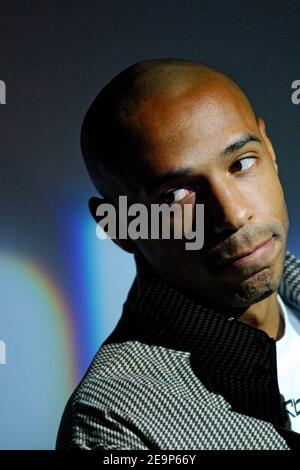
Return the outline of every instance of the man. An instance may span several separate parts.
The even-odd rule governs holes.
[[[103,197],[90,199],[90,208],[95,220],[99,221],[97,208],[108,202],[117,207],[118,196],[126,195],[130,203],[143,203],[148,207],[155,203],[204,205],[204,244],[201,250],[186,250],[184,239],[138,239],[122,238],[115,240],[122,248],[134,254],[137,266],[137,276],[130,291],[117,327],[98,352],[87,373],[67,405],[58,435],[57,448],[115,449],[286,449],[299,447],[299,419],[295,405],[300,396],[299,351],[300,263],[286,248],[288,217],[274,152],[262,119],[256,117],[247,97],[231,79],[209,66],[184,60],[163,59],[146,61],[132,66],[117,76],[100,92],[87,113],[82,127],[82,150],[92,180]],[[291,364],[286,368],[286,353]]]

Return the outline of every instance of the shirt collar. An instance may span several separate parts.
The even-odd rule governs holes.
[[[134,340],[175,350],[187,351],[191,353],[191,367],[207,388],[217,393],[222,393],[236,411],[281,425],[285,422],[286,414],[281,402],[276,375],[276,354],[275,341],[264,332],[240,322],[232,317],[229,311],[217,311],[212,307],[196,302],[177,289],[158,278],[147,264],[140,259],[137,263],[137,276],[131,288],[124,306],[121,318],[115,330],[105,343]],[[286,302],[300,307],[300,262],[287,251],[281,286],[281,294]],[[295,284],[295,279],[298,287],[295,291]]]

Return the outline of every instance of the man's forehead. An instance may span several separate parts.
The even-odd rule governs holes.
[[[153,96],[140,105],[139,111],[134,118],[132,124],[142,143],[141,147],[142,151],[137,152],[137,158],[141,164],[148,166],[148,171],[157,173],[167,170],[174,165],[180,166],[196,157],[199,161],[222,152],[224,148],[242,136],[257,132],[256,120],[250,105],[241,95],[230,90],[206,89],[202,88],[198,89],[191,89],[177,96]]]
[[[178,141],[182,143],[195,135],[201,135],[205,139],[213,138],[216,132],[221,129],[244,123],[248,125],[256,121],[250,105],[245,97],[236,87],[216,81],[202,83],[175,94],[156,94],[141,102],[132,116],[128,119],[128,123],[137,136],[150,146],[178,145]]]

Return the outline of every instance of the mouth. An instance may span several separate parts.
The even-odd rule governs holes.
[[[272,253],[272,248],[274,247],[275,241],[274,235],[267,239],[258,243],[255,247],[252,247],[236,255],[229,258],[223,258],[219,261],[215,263],[215,268],[219,269],[220,268],[226,268],[231,267],[242,268],[254,263],[258,262],[263,254],[267,255]]]

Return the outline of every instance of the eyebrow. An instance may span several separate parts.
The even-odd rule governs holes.
[[[170,181],[175,180],[189,176],[195,175],[194,169],[189,167],[184,167],[184,168],[172,171],[166,172],[158,176],[152,177],[147,185],[147,190],[151,192],[154,188],[158,187],[157,188]],[[239,150],[249,143],[254,142],[262,143],[261,139],[253,134],[248,133],[236,141],[227,146],[218,156],[218,158],[224,158]]]
[[[161,187],[164,184],[169,182],[170,181],[174,180],[178,180],[187,176],[193,176],[195,171],[191,168],[186,167],[188,168],[179,169],[174,171],[166,172],[161,175],[152,177],[148,183],[147,186],[147,191],[151,192],[157,188]]]
[[[244,136],[238,140],[229,145],[221,152],[219,156],[222,158],[227,156],[239,150],[247,144],[251,142],[255,142],[262,143],[261,139],[254,135],[249,133]]]

